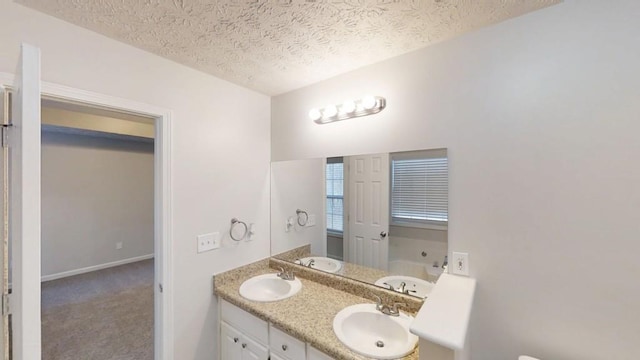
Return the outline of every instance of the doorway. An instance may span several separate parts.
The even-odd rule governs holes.
[[[150,118],[43,98],[41,104],[41,302],[42,360],[81,358],[103,359],[122,358],[153,360],[153,320],[154,192],[154,121]]]
[[[48,99],[129,113],[133,113],[152,118],[155,126],[154,163],[154,259],[154,280],[153,284],[154,302],[154,358],[158,360],[173,358],[173,347],[172,284],[170,275],[172,271],[171,252],[171,162],[170,158],[171,138],[171,114],[169,110],[133,101],[44,82],[40,82],[40,92],[43,97]],[[0,73],[0,84],[8,89],[12,88],[14,81],[13,75]],[[40,327],[39,316],[34,322],[32,314],[26,327]],[[31,299],[40,298],[39,290],[25,289],[27,297],[32,290],[35,295]],[[40,343],[39,331],[37,344]],[[36,341],[31,340],[30,346]]]

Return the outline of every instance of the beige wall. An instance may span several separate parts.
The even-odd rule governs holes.
[[[472,323],[471,346],[474,360],[513,360],[525,353],[544,359],[636,359],[640,353],[639,268],[640,240],[640,168],[639,164],[640,104],[640,48],[638,44],[640,3],[636,1],[567,0],[563,3],[296,91],[272,99],[272,160],[320,157],[422,148],[448,148],[450,171],[449,251],[469,251],[471,275],[478,280]],[[387,108],[378,115],[318,126],[307,118],[308,109],[367,93],[387,97]]]
[[[154,250],[154,210],[153,203],[154,179],[154,144],[56,133],[44,132],[42,136],[42,257],[42,276],[47,276],[153,254]],[[116,250],[116,242],[123,242],[122,249]]]
[[[270,98],[175,63],[26,8],[6,0],[0,0],[0,45],[0,71],[13,73],[16,67],[21,40],[40,47],[42,51],[42,78],[46,81],[167,108],[172,111],[172,146],[171,150],[173,222],[171,233],[173,238],[172,259],[174,268],[173,272],[175,359],[212,359],[216,353],[216,303],[212,293],[212,275],[225,270],[269,256],[269,174],[270,152]],[[255,223],[256,233],[252,241],[227,247],[229,223],[232,217]],[[196,253],[196,235],[220,230],[225,248],[200,254]]]

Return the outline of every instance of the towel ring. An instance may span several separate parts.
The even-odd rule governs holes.
[[[307,212],[300,209],[298,209],[296,210],[297,218],[297,222],[299,226],[305,226],[308,222],[308,214]]]
[[[246,223],[237,219],[238,218],[232,218],[231,221],[231,226],[229,232],[231,239],[235,241],[240,241],[246,237],[248,231],[248,227]],[[245,228],[244,229],[240,238],[238,238],[234,237],[233,231],[235,226],[239,224],[241,225]]]

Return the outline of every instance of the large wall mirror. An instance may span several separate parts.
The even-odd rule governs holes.
[[[422,298],[426,297],[442,272],[447,260],[448,194],[448,162],[446,148],[400,152],[272,162],[271,174],[271,256],[321,271],[332,273]]]

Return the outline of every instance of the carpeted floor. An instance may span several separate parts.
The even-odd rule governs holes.
[[[77,360],[81,359],[102,360],[153,360],[153,259],[42,283],[42,360]]]

